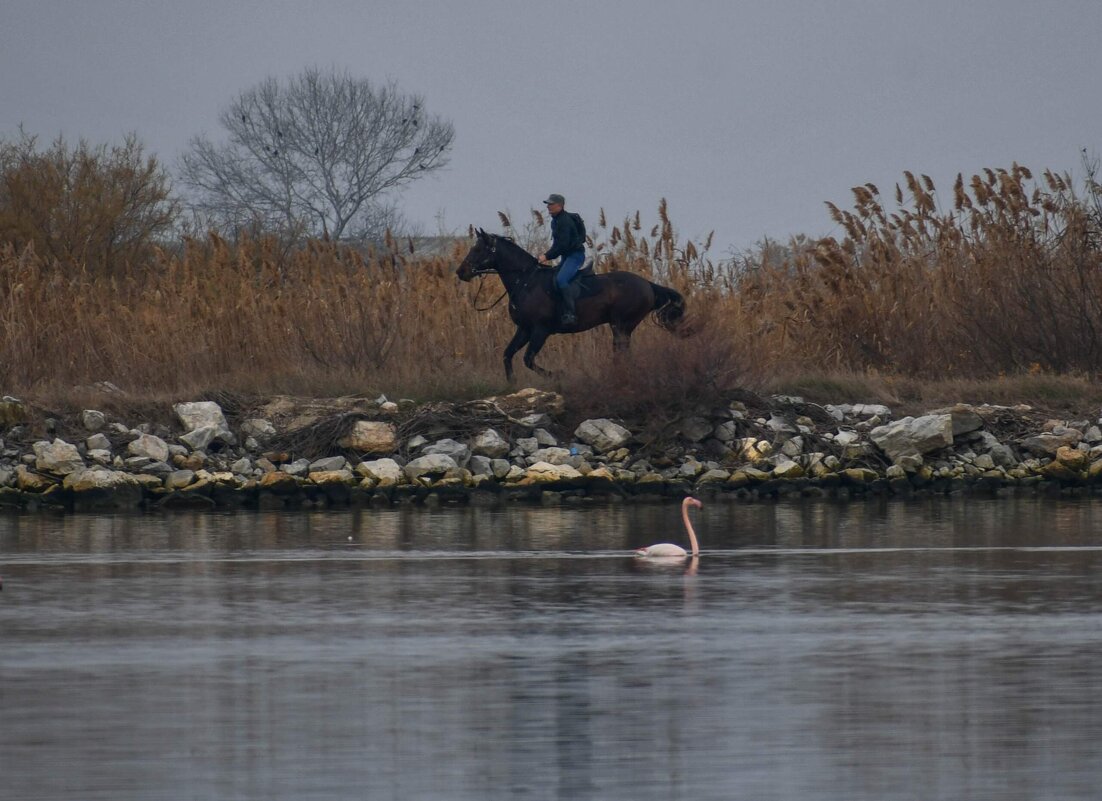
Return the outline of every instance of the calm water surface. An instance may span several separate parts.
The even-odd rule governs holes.
[[[697,516],[705,552],[697,563],[647,564],[629,557],[629,548],[679,538],[678,508],[670,505],[537,509],[0,517],[0,798],[20,799],[816,799],[1096,799],[1102,783],[1102,502],[1022,500],[706,506]]]

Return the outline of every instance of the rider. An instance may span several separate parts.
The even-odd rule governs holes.
[[[555,282],[563,302],[561,321],[562,326],[576,323],[575,304],[578,288],[570,283],[583,264],[585,257],[585,239],[572,214],[564,212],[565,199],[561,194],[551,193],[544,202],[551,217],[552,246],[546,253],[539,257],[539,263],[548,266],[553,258],[561,257],[561,263],[555,278]]]

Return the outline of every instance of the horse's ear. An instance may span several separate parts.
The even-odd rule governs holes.
[[[483,229],[479,228],[477,232],[479,239],[485,242],[489,243],[490,239],[489,235]]]

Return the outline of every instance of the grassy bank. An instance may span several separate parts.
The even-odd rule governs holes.
[[[918,406],[953,400],[1032,403],[1057,408],[1096,410],[1102,398],[1094,380],[1102,369],[1102,228],[1097,189],[1077,196],[1067,177],[1046,172],[1039,180],[1017,165],[957,181],[952,202],[941,206],[928,179],[907,174],[891,208],[871,184],[855,188],[853,207],[829,209],[838,227],[832,238],[766,244],[733,258],[718,259],[704,242],[680,241],[663,205],[653,228],[637,216],[614,224],[603,217],[590,225],[602,270],[629,269],[676,288],[687,296],[693,334],[680,340],[649,324],[637,331],[630,360],[613,363],[608,330],[551,339],[540,358],[558,377],[541,380],[521,368],[521,383],[559,389],[578,410],[611,413],[651,413],[715,401],[739,390],[801,394],[818,401],[875,401]],[[102,269],[40,256],[32,247],[0,246],[0,391],[59,406],[87,404],[95,382],[111,381],[137,403],[215,392],[330,396],[381,392],[420,399],[474,397],[504,390],[500,352],[513,331],[503,304],[487,312],[474,308],[478,285],[461,284],[453,274],[466,249],[461,242],[452,253],[423,258],[401,240],[366,254],[324,241],[288,249],[273,239],[246,239],[233,244],[213,236]],[[497,278],[487,278],[478,300],[484,306],[501,292]]]

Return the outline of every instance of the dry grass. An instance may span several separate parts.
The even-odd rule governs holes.
[[[854,188],[855,207],[847,212],[830,205],[831,215],[845,234],[792,249],[783,259],[748,264],[737,280],[743,320],[760,320],[756,335],[770,343],[768,359],[780,364],[923,377],[983,377],[1033,372],[1095,373],[1102,369],[1102,233],[1097,213],[1071,191],[1070,179],[1045,172],[1044,186],[1032,185],[1029,170],[1015,165],[1009,170],[986,170],[967,184],[958,176],[952,210],[939,211],[931,180],[906,173],[906,193],[897,186],[897,210],[887,210],[872,184]]]
[[[550,339],[539,360],[559,377],[539,380],[518,364],[522,383],[562,390],[577,413],[637,415],[657,419],[724,402],[741,389],[802,395],[819,402],[920,403],[957,400],[1091,405],[1100,400],[1091,378],[1102,371],[1102,237],[1096,197],[1077,198],[1067,177],[1046,173],[1040,186],[1017,165],[956,181],[952,210],[940,210],[929,178],[906,175],[892,212],[871,184],[855,188],[853,209],[830,208],[841,235],[816,241],[769,242],[732,260],[713,260],[706,242],[679,241],[663,201],[654,227],[644,227],[639,214],[611,224],[603,212],[589,227],[600,270],[631,269],[685,294],[694,335],[679,340],[647,323],[636,333],[630,358],[615,363],[607,330]],[[473,307],[478,286],[459,283],[453,273],[466,247],[443,257],[420,258],[399,241],[368,255],[324,241],[289,250],[275,240],[247,239],[232,244],[213,236],[101,271],[0,244],[0,390],[63,405],[89,404],[89,386],[106,379],[144,401],[216,393],[335,396],[360,394],[460,400],[503,391],[501,351],[513,331],[503,304],[486,313]],[[536,212],[517,240],[537,242],[545,226]],[[497,278],[487,278],[479,300],[485,305],[501,292]]]

